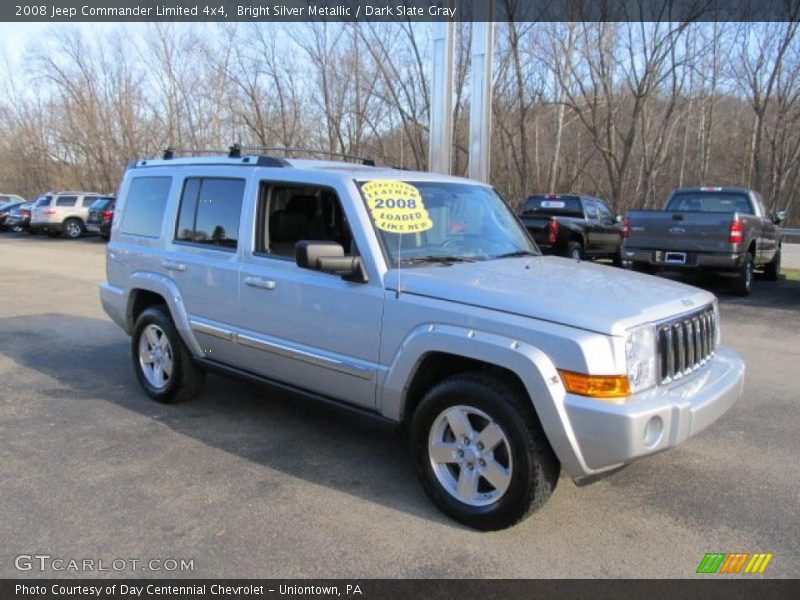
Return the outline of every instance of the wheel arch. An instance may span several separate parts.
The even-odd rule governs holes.
[[[587,467],[578,452],[574,436],[564,406],[566,392],[554,364],[544,352],[533,345],[503,336],[447,325],[428,324],[420,327],[410,334],[384,377],[378,405],[383,415],[399,423],[403,427],[430,386],[452,374],[473,370],[494,372],[519,389],[529,400],[532,411],[538,419],[553,450],[567,472],[583,472]]]
[[[130,286],[128,290],[125,317],[126,329],[130,334],[133,330],[136,320],[143,310],[152,306],[164,306],[172,319],[179,334],[189,350],[195,357],[203,357],[203,352],[192,331],[180,292],[174,282],[163,276],[155,273],[137,272],[130,277]]]

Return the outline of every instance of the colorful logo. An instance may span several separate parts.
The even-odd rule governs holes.
[[[703,574],[738,574],[742,573],[747,574],[763,574],[767,566],[773,557],[773,553],[749,553],[745,552],[731,553],[718,552],[716,553],[706,553],[703,559],[699,565],[696,572]]]

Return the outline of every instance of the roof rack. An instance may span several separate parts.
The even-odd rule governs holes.
[[[280,146],[276,147],[254,146],[241,146],[235,144],[231,148],[231,153],[235,148],[239,151],[244,150],[262,151],[273,152],[277,151],[286,154],[290,152],[306,153],[306,154],[330,156],[359,161],[366,166],[376,166],[375,160],[370,157],[333,152],[322,150],[316,150],[304,148],[299,148]]]

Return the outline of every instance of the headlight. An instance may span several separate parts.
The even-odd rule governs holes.
[[[626,368],[631,392],[635,393],[650,388],[657,383],[656,329],[654,325],[650,324],[631,329],[626,332],[625,343]]]

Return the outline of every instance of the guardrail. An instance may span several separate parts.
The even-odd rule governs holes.
[[[782,236],[785,237],[796,237],[800,238],[800,229],[782,229]]]

